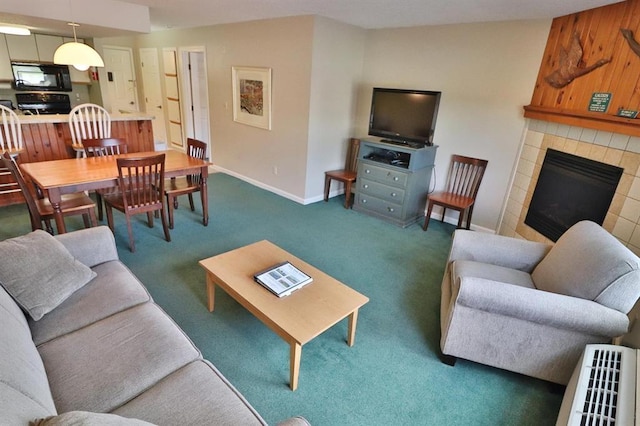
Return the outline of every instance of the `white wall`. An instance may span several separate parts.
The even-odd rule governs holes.
[[[530,102],[551,22],[550,20],[537,20],[424,27],[368,31],[363,78],[358,102],[357,129],[358,135],[366,135],[372,87],[383,87],[436,90],[442,93],[434,140],[439,147],[436,158],[437,190],[442,188],[451,155],[455,153],[490,160],[481,186],[473,216],[473,223],[479,227],[496,230],[525,127],[522,107]]]
[[[357,27],[324,18],[316,17],[314,29],[310,98],[307,163],[305,193],[305,202],[313,202],[322,199],[322,190],[324,186],[324,172],[328,170],[340,169],[344,167],[349,137],[354,135],[354,127],[356,112],[357,90],[358,84],[362,77],[366,31]],[[331,186],[332,194],[343,190],[335,180]]]
[[[324,18],[305,16],[160,32],[127,38],[95,39],[96,45],[131,45],[136,56],[138,47],[157,47],[206,46],[213,162],[221,169],[255,184],[302,203],[320,200],[322,196],[324,171],[343,166],[348,138],[366,136],[371,93],[373,86],[434,90],[443,91],[434,141],[440,147],[436,158],[437,188],[441,188],[451,154],[455,153],[488,159],[489,165],[479,193],[473,219],[474,225],[491,230],[496,230],[525,126],[522,106],[529,104],[551,24],[550,20],[520,21],[375,30],[364,30]],[[273,71],[273,123],[271,131],[232,122],[231,69],[232,65],[272,67]]]

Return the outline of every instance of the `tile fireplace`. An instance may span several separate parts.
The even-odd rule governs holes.
[[[612,197],[609,203],[605,201],[607,208],[601,225],[636,253],[640,255],[640,138],[536,120],[529,120],[516,170],[499,228],[499,234],[537,241],[553,242],[557,237],[546,235],[528,224],[527,217],[543,167],[544,160],[548,152],[567,154],[583,159],[578,162],[589,171],[593,171],[597,163],[604,164],[604,169],[617,170],[622,172],[613,194],[604,197]],[[587,195],[593,195],[593,191],[584,190]],[[557,177],[552,177],[554,187],[557,182]],[[545,197],[549,189],[543,189]],[[575,185],[571,192],[576,192]],[[581,184],[576,184],[582,189]]]

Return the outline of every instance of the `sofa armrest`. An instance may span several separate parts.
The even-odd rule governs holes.
[[[530,273],[551,249],[552,245],[544,243],[530,241],[487,233],[465,230],[455,230],[449,257],[449,262],[456,260],[471,260],[515,269]]]
[[[109,228],[105,226],[98,226],[98,227],[83,229],[55,236],[69,251],[76,259],[87,266],[92,267],[105,262],[114,260],[118,260],[118,255],[114,237]]]
[[[460,281],[456,304],[471,308],[554,327],[560,329],[567,329],[599,336],[614,337],[622,335],[627,332],[629,324],[627,315],[592,301],[520,286],[474,277],[462,277]]]
[[[278,423],[277,426],[311,426],[309,422],[303,417],[299,416],[295,416]]]

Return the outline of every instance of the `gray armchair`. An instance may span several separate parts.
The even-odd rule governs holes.
[[[592,222],[583,221],[574,225],[553,245],[464,230],[456,230],[442,284],[441,309],[441,349],[444,362],[453,365],[457,357],[566,385],[586,343],[608,343],[627,332],[629,325],[628,314],[640,296],[640,259],[600,226]]]

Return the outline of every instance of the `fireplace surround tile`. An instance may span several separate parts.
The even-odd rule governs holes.
[[[524,219],[530,203],[547,149],[551,148],[623,168],[624,172],[602,226],[640,256],[640,138],[621,134],[597,135],[596,131],[573,126],[550,126],[539,120],[529,120],[529,129],[525,132],[521,154],[498,233],[502,235],[512,236],[534,241],[552,242],[525,224]],[[532,155],[537,152],[535,161],[531,161]],[[544,133],[550,128],[554,133]],[[601,145],[595,144],[597,136]],[[602,144],[609,138],[608,145]]]

